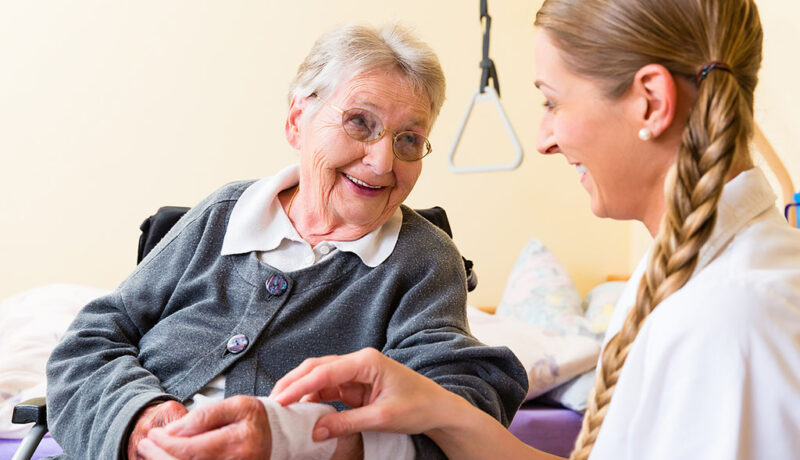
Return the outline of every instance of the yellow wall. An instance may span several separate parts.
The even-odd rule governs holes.
[[[491,53],[498,67],[504,104],[528,156],[515,172],[456,176],[447,171],[445,158],[469,98],[478,87],[481,34],[477,1],[359,1],[98,1],[0,1],[0,198],[0,299],[27,288],[54,282],[73,282],[113,289],[134,267],[139,222],[163,204],[192,205],[226,181],[270,175],[296,158],[282,135],[287,83],[317,35],[335,25],[353,21],[379,24],[398,19],[412,26],[439,54],[448,79],[448,100],[431,137],[435,152],[425,160],[423,175],[408,201],[415,208],[442,204],[449,212],[458,246],[475,262],[481,284],[470,300],[479,305],[497,303],[516,256],[529,237],[539,237],[565,264],[583,293],[608,273],[627,273],[638,246],[630,244],[630,224],[594,219],[574,170],[561,158],[543,158],[535,152],[535,138],[542,100],[533,87],[533,17],[539,1],[490,1],[493,24]],[[784,157],[799,184],[800,161],[795,154],[800,144],[790,128],[800,125],[800,91],[791,79],[798,74],[795,33],[800,9],[794,2],[760,1],[767,32],[767,53],[757,115],[767,134]],[[459,152],[465,162],[494,156],[506,160],[512,155],[503,131],[491,118],[480,131],[475,118]]]

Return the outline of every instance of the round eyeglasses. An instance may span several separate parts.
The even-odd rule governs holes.
[[[353,108],[344,110],[320,98],[329,106],[341,113],[342,117],[342,128],[349,137],[361,142],[373,142],[382,138],[387,131],[381,119],[375,114],[365,109]],[[429,140],[421,134],[411,131],[403,131],[392,134],[393,141],[392,145],[394,156],[403,161],[417,161],[428,155],[432,150]]]

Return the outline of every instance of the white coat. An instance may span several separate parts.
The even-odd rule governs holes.
[[[739,175],[724,187],[713,234],[702,250],[695,273],[685,286],[663,301],[645,321],[629,352],[590,459],[668,460],[683,459],[781,459],[800,458],[800,231],[789,226],[775,206],[775,197],[762,171],[753,169]],[[633,305],[637,288],[647,261],[646,255],[624,292],[610,322],[606,341],[619,331],[629,308]]]

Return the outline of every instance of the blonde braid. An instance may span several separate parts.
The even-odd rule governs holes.
[[[574,460],[588,458],[606,413],[623,365],[638,333],[647,317],[663,300],[683,286],[691,277],[695,269],[700,251],[712,232],[717,214],[717,204],[738,147],[747,143],[739,140],[748,138],[742,126],[749,126],[749,120],[741,116],[747,113],[742,106],[738,85],[732,76],[723,72],[717,72],[701,85],[697,103],[685,129],[683,142],[671,175],[672,180],[668,187],[666,212],[661,229],[656,238],[649,265],[638,287],[635,306],[631,308],[619,333],[613,337],[603,351],[601,368],[596,375],[595,384],[575,448],[570,458]]]
[[[637,335],[648,315],[665,299],[683,286],[693,276],[701,250],[713,231],[722,189],[735,162],[749,163],[747,145],[752,129],[753,94],[760,65],[762,33],[755,4],[749,0],[547,0],[537,14],[536,25],[546,29],[567,63],[578,73],[595,79],[611,100],[629,89],[634,74],[645,65],[659,62],[677,78],[692,78],[704,64],[714,61],[724,62],[731,71],[716,70],[709,72],[698,88],[696,101],[683,132],[682,142],[675,163],[668,176],[664,217],[646,270],[639,284],[635,302],[618,333],[609,341],[602,353],[602,366],[598,369],[581,430],[570,459],[588,459],[600,430],[625,361]]]

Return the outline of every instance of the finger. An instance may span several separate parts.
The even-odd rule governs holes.
[[[191,436],[177,436],[169,434],[165,429],[153,429],[148,434],[147,441],[154,443],[160,449],[170,455],[180,458],[187,458],[191,454],[189,450],[197,438],[203,435]],[[213,446],[204,446],[210,449]]]
[[[305,402],[318,403],[322,401],[319,394],[317,393],[311,393],[303,396],[300,400],[301,402]]]
[[[329,360],[316,366],[311,371],[295,380],[276,395],[273,393],[272,399],[283,405],[298,401],[303,395],[320,391],[327,388],[338,387],[341,383],[354,382],[370,384],[374,381],[374,371],[365,360],[365,356],[360,351]]]
[[[139,416],[133,430],[129,436],[127,453],[130,458],[136,458],[138,442],[145,437],[149,431],[153,428],[165,425],[171,421],[179,418],[188,412],[185,406],[175,401],[165,401],[145,408]]]
[[[341,385],[339,388],[339,399],[348,406],[355,408],[360,407],[368,403],[369,398],[372,393],[372,387],[361,383],[347,383]]]
[[[188,411],[184,405],[174,401],[170,401],[157,406],[160,408],[153,415],[151,422],[150,420],[151,427],[161,427],[186,415]]]
[[[341,399],[340,394],[340,387],[330,387],[328,388],[323,388],[317,393],[322,401],[337,401]]]
[[[293,382],[283,390],[277,393],[273,392],[271,396],[272,399],[282,405],[286,405],[297,401],[303,396],[307,394],[316,393],[318,398],[323,400],[330,399],[337,399],[338,393],[337,384],[337,380],[345,382],[355,377],[357,370],[353,369],[343,369],[342,362],[337,362],[336,367],[332,369],[326,365],[316,368]],[[336,379],[332,372],[338,373],[341,379]],[[330,394],[333,389],[334,395]]]
[[[262,436],[260,430],[243,422],[239,422],[193,436],[186,437],[169,435],[162,429],[153,429],[148,437],[168,454],[181,458],[205,459],[232,458],[256,458],[261,458],[266,455],[269,443],[268,437]]]
[[[218,428],[238,421],[241,417],[236,405],[229,398],[218,403],[203,407],[190,412],[186,415],[164,426],[166,433],[175,436],[192,436]]]
[[[144,436],[144,434],[138,432],[134,432],[129,436],[128,443],[127,454],[130,459],[137,459],[137,453],[138,445],[141,440]]]
[[[368,405],[360,408],[327,414],[318,420],[312,433],[312,438],[316,441],[321,441],[330,437],[337,437],[367,431],[387,431],[391,429],[390,423],[392,419],[385,408],[383,408],[378,405]],[[324,437],[325,433],[329,436]]]
[[[288,386],[307,374],[320,365],[336,360],[339,356],[335,355],[322,356],[324,357],[309,358],[305,359],[301,364],[294,369],[290,371],[277,381],[273,387],[270,397],[274,397],[281,393]]]
[[[146,460],[177,460],[176,458],[166,452],[149,439],[145,438],[141,440],[138,446],[137,454],[138,454],[136,458],[143,458]]]
[[[329,386],[335,386],[352,378],[365,383],[370,383],[374,377],[375,372],[380,366],[380,360],[385,359],[391,361],[374,348],[369,347],[344,355],[331,355],[318,358],[309,358],[294,370],[288,373],[276,383],[271,397],[275,400],[280,396],[280,401],[284,399],[282,394],[289,387],[296,384],[297,380],[308,379],[310,374],[319,373],[326,369],[331,369],[340,372],[342,375],[333,374],[334,379]]]

